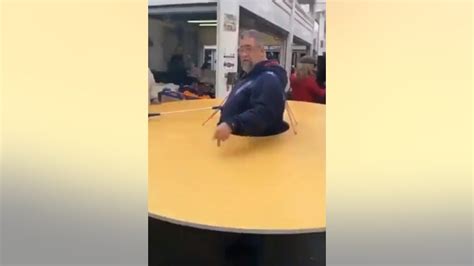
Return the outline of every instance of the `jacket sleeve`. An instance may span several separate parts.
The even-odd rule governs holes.
[[[262,135],[267,129],[278,117],[284,109],[285,100],[283,83],[275,76],[265,72],[259,79],[254,90],[251,92],[250,103],[251,108],[244,112],[228,119],[225,122],[231,126],[233,130],[241,133],[245,135]]]

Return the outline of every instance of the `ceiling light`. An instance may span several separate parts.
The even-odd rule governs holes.
[[[189,20],[186,22],[193,24],[208,23],[217,23],[217,20]]]

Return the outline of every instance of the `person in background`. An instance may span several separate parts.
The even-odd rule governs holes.
[[[148,85],[149,99],[149,103],[151,103],[155,97],[156,99],[157,97],[157,95],[152,95],[152,89],[155,84],[156,84],[153,73],[152,72],[150,69],[150,67],[148,67]],[[153,47],[153,42],[149,37],[148,45],[149,49],[152,47]]]
[[[175,51],[170,60],[168,63],[168,71],[167,69],[168,77],[170,82],[178,85],[182,84],[185,80],[187,76],[187,70],[186,70],[184,58],[183,53],[183,49],[179,46],[178,46]]]
[[[237,135],[250,136],[264,136],[278,134],[290,128],[287,123],[283,121],[283,115],[285,107],[285,88],[288,82],[286,70],[274,60],[267,60],[264,45],[264,38],[263,34],[255,30],[249,30],[243,32],[240,37],[239,44],[239,55],[242,68],[244,74],[236,83],[229,95],[227,100],[221,109],[221,115],[220,120],[214,134],[214,138],[218,142],[227,140],[232,133]]]
[[[195,79],[200,80],[201,74],[201,70],[200,68],[195,65],[197,64],[191,63],[190,71],[189,69],[188,72],[188,77],[197,78]]]
[[[324,89],[325,93],[326,91],[326,53],[324,53],[322,57],[321,55],[318,59],[318,65],[316,73],[316,81],[319,86]],[[326,102],[326,92],[323,97],[318,98],[317,101],[319,103],[325,104]]]
[[[325,89],[317,82],[316,77],[315,69],[316,61],[313,57],[309,56],[303,56],[297,64],[295,73],[290,76],[290,81],[292,100],[298,101],[313,102],[320,102],[325,96]]]
[[[157,95],[152,95],[152,91],[153,87],[156,83],[152,72],[151,71],[149,67],[148,70],[148,85],[149,99],[149,103],[151,103],[154,99],[158,97]]]
[[[211,64],[207,62],[206,62],[202,64],[201,69],[200,76],[200,80],[203,84],[204,83],[215,85],[216,74],[214,70],[213,72],[211,69]]]

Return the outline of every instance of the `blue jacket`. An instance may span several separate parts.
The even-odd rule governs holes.
[[[280,133],[288,129],[288,124],[283,121],[283,115],[285,108],[285,90],[288,80],[285,69],[279,65],[276,61],[270,60],[266,60],[256,64],[252,70],[238,81],[231,92],[227,100],[221,109],[221,117],[219,123],[226,122],[232,129],[232,134],[247,136],[265,136]]]

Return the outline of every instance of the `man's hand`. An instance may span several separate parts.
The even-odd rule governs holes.
[[[228,124],[224,122],[220,124],[217,127],[213,138],[217,140],[217,145],[220,146],[220,141],[225,141],[228,139],[232,132],[232,130]]]

